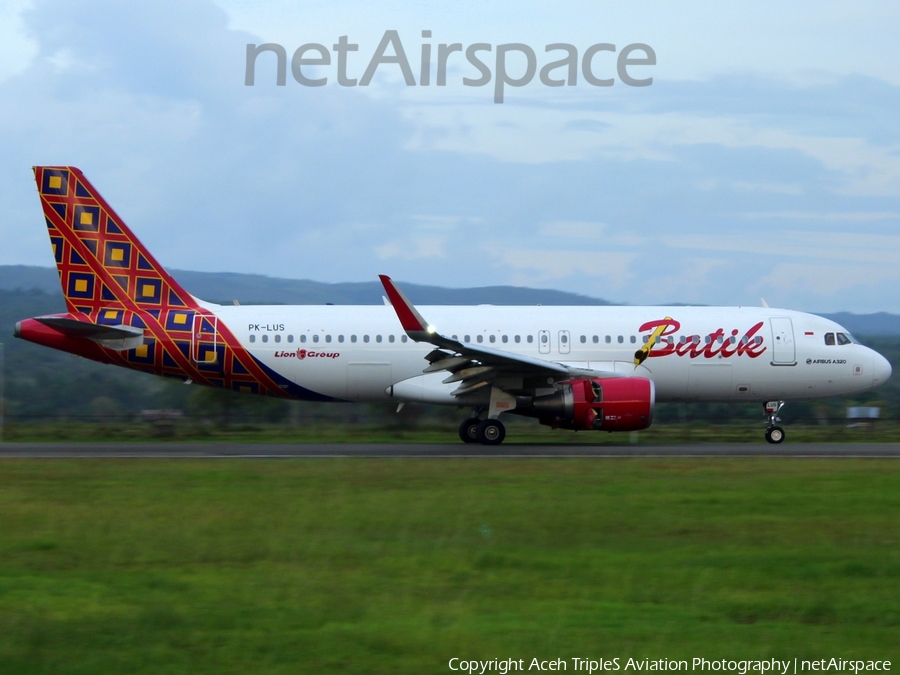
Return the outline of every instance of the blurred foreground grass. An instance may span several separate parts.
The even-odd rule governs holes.
[[[608,460],[5,460],[0,463],[0,673],[446,673],[449,658],[706,658],[900,658],[900,463],[889,460],[716,459]]]
[[[458,443],[457,422],[433,421],[413,426],[382,424],[320,422],[311,424],[257,423],[236,423],[224,425],[207,422],[184,420],[162,429],[140,422],[74,422],[56,421],[7,423],[2,440],[9,442],[187,442],[382,443]],[[690,423],[659,423],[644,431],[632,433],[580,432],[553,429],[540,425],[534,420],[507,417],[504,421],[507,427],[507,443],[568,444],[598,445],[739,442],[765,443],[763,435],[766,426],[761,422],[740,421],[717,424],[699,421]],[[871,426],[850,428],[845,424],[816,425],[802,424],[784,424],[788,442],[822,442],[877,443],[900,442],[900,424],[892,420],[879,420]]]

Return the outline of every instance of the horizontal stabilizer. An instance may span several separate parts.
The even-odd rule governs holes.
[[[86,322],[64,317],[46,316],[48,317],[36,317],[35,320],[69,336],[87,338],[116,351],[123,351],[143,345],[144,329],[126,325],[105,325]]]

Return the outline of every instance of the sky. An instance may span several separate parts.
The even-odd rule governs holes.
[[[900,70],[900,43],[894,35],[900,16],[897,2],[560,2],[429,3],[340,1],[165,0],[126,4],[113,0],[4,0],[0,16],[0,264],[53,264],[29,167],[37,164],[77,165],[163,265],[177,269],[255,273],[328,282],[373,280],[380,272],[408,282],[454,287],[508,284],[566,290],[627,304],[697,303],[715,305],[770,305],[810,311],[900,312]],[[280,43],[289,58],[303,44],[334,45],[342,35],[359,48],[347,55],[347,77],[360,80],[386,31],[397,31],[417,86],[407,86],[398,63],[381,63],[368,86],[338,85],[335,51],[330,66],[302,66],[305,77],[328,77],[324,87],[302,86],[287,72],[285,86],[277,86],[274,53],[258,56],[254,86],[245,86],[247,44]],[[498,44],[523,43],[535,52],[536,70],[566,54],[544,47],[567,42],[582,56],[592,44],[615,44],[616,53],[598,52],[593,61],[594,77],[614,78],[613,86],[592,86],[579,66],[574,86],[546,87],[537,76],[524,87],[505,86],[503,103],[494,103]],[[459,52],[447,57],[447,86],[435,86],[438,44],[490,44],[493,51],[480,53],[493,78],[486,86],[462,86],[480,74]],[[629,66],[628,73],[653,84],[628,87],[617,74],[616,55],[634,42],[650,46],[656,65]],[[524,76],[527,57],[514,51],[505,57],[510,80]],[[421,45],[432,45],[431,85],[420,85]]]

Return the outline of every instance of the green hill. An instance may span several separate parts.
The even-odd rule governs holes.
[[[8,420],[95,419],[125,418],[143,409],[172,408],[201,416],[223,404],[235,418],[280,419],[288,414],[285,402],[225,394],[199,387],[188,387],[148,375],[88,361],[12,338],[15,322],[24,318],[65,311],[55,269],[21,266],[0,266],[0,343],[5,343],[5,396]],[[246,304],[268,302],[298,304],[377,304],[382,302],[379,283],[333,284],[241,274],[186,272],[178,271],[175,276],[198,297],[227,302],[234,297]],[[602,305],[605,301],[558,291],[499,286],[467,289],[451,289],[403,284],[414,302],[425,304],[537,304]],[[839,314],[832,317],[890,358],[896,370],[900,368],[900,317],[883,313],[868,315]],[[656,419],[725,419],[735,415],[751,418],[758,413],[755,406],[712,406],[699,404],[674,410],[661,405]],[[290,415],[303,415],[309,424],[324,418],[360,419],[384,414],[384,410],[373,411],[364,406],[299,404]],[[791,419],[840,418],[845,402],[837,400],[819,404],[790,404]],[[866,395],[864,401],[880,401],[888,406],[890,417],[900,406],[900,377],[895,377],[884,387]]]
[[[383,289],[379,281],[334,284],[305,280],[284,279],[252,274],[199,272],[172,270],[172,275],[190,294],[208,301],[230,304],[234,299],[243,304],[354,304],[369,305],[382,303]],[[497,305],[574,305],[595,306],[613,304],[604,300],[556,290],[501,286],[456,289],[403,283],[403,288],[412,301],[420,304],[459,305],[492,304]],[[58,296],[60,291],[56,269],[30,266],[0,266],[0,290],[27,290],[36,289]]]

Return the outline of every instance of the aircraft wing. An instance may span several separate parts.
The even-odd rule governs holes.
[[[514,384],[503,388],[518,389],[528,388],[527,380],[538,381],[545,387],[556,381],[582,377],[601,378],[624,377],[621,373],[576,368],[560,363],[475,344],[462,342],[440,334],[422,316],[410,301],[387,275],[379,275],[380,279],[404,330],[412,340],[433,344],[436,348],[425,357],[429,364],[422,372],[427,373],[447,371],[451,374],[443,383],[460,382],[460,386],[452,393],[457,396],[463,395],[503,378]],[[522,381],[522,385],[516,386],[518,380]]]

